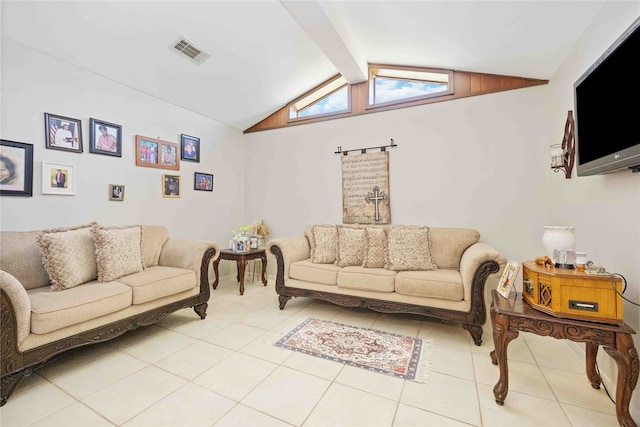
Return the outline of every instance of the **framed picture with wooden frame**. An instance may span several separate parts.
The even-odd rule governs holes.
[[[124,193],[125,187],[124,185],[114,184],[110,184],[109,187],[109,200],[112,201],[123,201],[124,199]]]
[[[181,197],[180,192],[181,194],[181,178],[179,175],[175,175],[163,174],[162,179],[162,193],[163,197],[170,198],[177,198]]]
[[[42,162],[42,194],[65,195],[75,195],[76,178],[75,173],[75,166],[72,165],[46,162]]]
[[[90,118],[90,141],[89,152],[92,153],[120,157],[122,156],[122,126],[115,124],[92,118]]]
[[[497,290],[500,295],[507,299],[517,277],[517,274],[520,267],[520,263],[516,261],[509,261],[506,265],[498,285]]]
[[[188,161],[196,162],[200,163],[200,138],[183,134],[181,134],[181,160]]]
[[[176,170],[180,170],[180,165],[179,148],[178,144],[165,141],[159,139],[136,135],[136,165],[139,166],[164,169]]]
[[[45,113],[45,148],[52,149],[83,153],[83,145],[81,124],[81,120],[72,118]]]
[[[32,197],[33,179],[33,145],[29,144],[5,140],[1,140],[0,145],[0,196],[15,196]]]

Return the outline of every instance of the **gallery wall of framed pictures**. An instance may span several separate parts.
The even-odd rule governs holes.
[[[135,135],[135,162],[136,166],[180,171],[180,161],[200,163],[200,137],[180,133],[180,144],[140,135]],[[1,139],[0,148],[0,196],[18,196],[33,197],[34,157],[34,144]],[[44,117],[44,149],[56,150],[80,154],[85,151],[82,128],[82,119],[45,112]],[[96,118],[89,117],[89,153],[121,158],[123,149],[123,136],[122,125]],[[61,163],[56,162],[42,161],[42,181],[41,193],[45,195],[75,195],[77,178],[75,165],[65,162]],[[181,179],[179,175],[163,174],[162,197],[181,198]],[[194,191],[213,191],[213,173],[194,172]],[[108,201],[124,201],[124,184],[108,184]]]

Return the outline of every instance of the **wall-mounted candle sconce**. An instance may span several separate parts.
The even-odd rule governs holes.
[[[569,110],[565,126],[565,130],[562,144],[556,144],[551,146],[551,168],[556,172],[564,170],[566,178],[570,180],[574,164],[575,154],[575,138],[573,112]]]

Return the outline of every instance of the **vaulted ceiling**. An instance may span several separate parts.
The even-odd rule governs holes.
[[[367,63],[393,64],[441,68],[544,79],[549,79],[607,1],[275,1],[8,1],[0,2],[2,36],[18,43],[233,127],[244,130],[335,74],[341,73],[352,83],[366,79]],[[173,45],[182,36],[212,55],[199,66],[174,51]]]

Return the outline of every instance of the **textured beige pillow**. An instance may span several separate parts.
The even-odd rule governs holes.
[[[431,253],[428,227],[408,227],[396,226],[385,230],[387,238],[387,261],[385,268],[396,271],[417,270],[436,270],[437,268],[432,260]]]
[[[94,223],[76,227],[60,228],[43,231],[37,240],[40,247],[44,266],[49,276],[52,291],[62,291],[96,279],[97,271],[94,240],[91,227]]]
[[[126,275],[142,271],[144,267],[142,262],[141,247],[141,226],[103,228],[96,225],[93,229],[96,249],[95,252],[97,263],[98,282],[107,282],[115,280]]]
[[[341,267],[352,266],[361,266],[364,258],[365,236],[365,231],[363,227],[338,225],[337,227],[338,245],[337,250],[336,265]]]
[[[337,255],[337,227],[334,225],[314,225],[312,228],[313,246],[314,248],[311,255],[311,259],[313,263],[326,264],[331,264],[335,263]]]
[[[451,269],[459,269],[462,255],[466,249],[480,240],[480,232],[474,229],[458,228],[446,228],[430,227],[429,232],[429,236],[431,244],[431,249],[432,259],[438,268]]]
[[[386,259],[387,239],[384,228],[365,227],[365,242],[362,267],[367,268],[384,268],[386,263]]]

